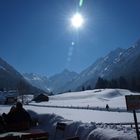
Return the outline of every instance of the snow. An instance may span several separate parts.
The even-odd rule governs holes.
[[[67,124],[64,134],[64,139],[68,138],[66,137],[79,136],[81,140],[95,140],[93,139],[100,140],[136,140],[136,134],[134,129],[129,126],[118,125],[114,124],[112,125],[109,123],[121,123],[134,122],[132,113],[126,111],[125,99],[124,96],[127,95],[134,95],[140,93],[134,93],[127,90],[113,89],[101,89],[97,90],[93,90],[78,92],[72,92],[58,95],[50,96],[50,102],[44,102],[38,103],[32,102],[28,105],[24,105],[24,108],[28,109],[28,110],[32,117],[38,118],[39,124],[36,128],[49,132],[50,136],[49,140],[53,140],[55,136],[57,140],[62,140],[63,132],[58,129],[56,133],[56,126],[57,122],[62,122]],[[0,105],[0,113],[8,112],[11,106]],[[105,106],[107,103],[110,107],[110,111],[105,110]],[[137,113],[138,122],[140,120],[140,113]]]
[[[5,71],[7,70],[2,66],[0,64],[0,69],[1,69]]]
[[[127,113],[121,112],[122,113],[116,112],[99,111],[92,110],[78,109],[55,108],[37,107],[29,106],[27,107],[28,109],[39,110],[37,111],[41,114],[45,112],[50,114],[54,113],[58,115],[63,116],[65,119],[77,121],[81,121],[85,123],[89,122],[106,123],[112,123],[129,122],[133,122],[133,115],[131,113]],[[140,115],[139,116],[140,118]]]
[[[107,71],[108,69],[108,67],[107,67],[103,70]]]
[[[37,103],[37,106],[38,105],[47,105],[68,106],[78,106],[87,107],[89,105],[91,107],[105,107],[107,103],[110,107],[115,108],[126,108],[125,97],[123,96],[127,95],[136,94],[140,94],[138,93],[133,93],[127,90],[113,89],[98,89],[96,90],[91,90],[79,92],[71,92],[57,95],[49,97],[50,101],[48,102]],[[32,104],[36,104],[36,103],[32,103]]]

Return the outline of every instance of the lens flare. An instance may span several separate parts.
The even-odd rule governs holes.
[[[80,0],[79,3],[80,8],[83,4],[83,1],[85,0]]]

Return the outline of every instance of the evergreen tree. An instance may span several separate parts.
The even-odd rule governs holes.
[[[118,81],[114,79],[113,78],[110,82],[109,80],[109,88],[118,88]]]
[[[108,81],[103,79],[104,78],[101,78],[99,77],[96,83],[95,88],[96,89],[104,88],[108,88],[109,86]]]
[[[85,87],[83,85],[82,87],[82,91],[85,91]]]
[[[136,78],[134,77],[133,77],[131,79],[130,85],[130,89],[135,91],[136,89],[137,91],[136,84],[137,86],[136,82]]]
[[[91,90],[91,86],[89,84],[86,89],[87,90]]]
[[[127,80],[123,77],[121,76],[119,79],[119,88],[122,89],[128,89],[128,84]]]

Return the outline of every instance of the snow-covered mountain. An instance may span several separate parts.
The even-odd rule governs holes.
[[[42,76],[38,74],[30,73],[24,73],[23,75],[26,80],[34,86],[44,90],[45,91],[47,91],[48,93],[49,89],[47,85],[48,79],[46,76]]]
[[[4,89],[9,90],[13,89],[16,90],[18,86],[18,85],[22,80],[22,84],[23,82],[28,88],[27,87],[27,92],[32,93],[38,92],[36,93],[43,91],[39,89],[35,87],[34,87],[27,82],[21,74],[10,65],[5,61],[1,58],[0,59],[0,89]]]
[[[43,77],[39,76],[33,74],[28,77],[28,81],[29,81],[35,86],[39,87],[43,86],[44,88],[49,89],[55,93],[60,93],[68,91],[72,91],[81,90],[83,86],[86,87],[91,86],[89,87],[94,88],[96,82],[99,76],[100,77],[107,79],[119,78],[121,76],[128,78],[136,77],[140,77],[140,40],[138,40],[133,46],[127,49],[124,49],[118,48],[111,52],[105,56],[98,59],[91,65],[80,73],[81,74],[74,73],[76,72],[71,72],[68,70],[64,70],[64,71],[49,78],[48,79]],[[27,80],[27,75],[25,76]]]
[[[75,78],[79,75],[75,72],[72,72],[66,69],[60,73],[55,75],[48,78],[44,76],[42,76],[38,74],[32,74],[34,73],[28,74],[27,73],[22,75],[26,78],[25,79],[29,81],[32,85],[42,89],[46,91],[52,91],[53,93],[57,93],[62,91],[65,86],[66,83],[70,82],[75,79],[77,79]]]
[[[98,77],[106,78],[107,79],[118,78],[121,76],[123,76],[127,78],[138,77],[140,77],[140,39],[138,42],[131,47],[127,49],[125,49],[117,48],[116,50],[112,51],[107,55],[104,57],[100,58],[96,61],[90,66],[79,74],[79,76],[73,81],[71,83],[65,84],[65,89],[64,87],[63,91],[72,90],[82,89],[83,84],[85,87],[89,85],[92,87],[94,87]]]
[[[70,90],[82,89],[80,88],[84,85],[85,87],[89,85],[90,83],[90,85],[94,87],[95,84],[98,77],[102,77],[104,76],[112,70],[108,68],[113,64],[113,63],[116,58],[122,53],[124,52],[124,49],[121,49],[119,48],[109,53],[107,56],[100,58],[97,60],[90,66],[81,72],[77,78],[72,82],[65,86],[66,89],[63,90],[65,90],[72,89]],[[92,82],[92,85],[91,84]]]
[[[53,89],[53,92],[56,93],[62,92],[62,91],[64,88],[66,83],[68,83],[74,81],[78,76],[78,74],[76,72],[70,71],[66,69],[60,73],[53,76],[49,78],[48,85],[50,89]]]
[[[21,73],[19,73],[11,66],[5,61],[1,58],[0,59],[0,88],[13,88],[17,85],[17,81],[20,79],[24,79],[23,78],[20,74]]]

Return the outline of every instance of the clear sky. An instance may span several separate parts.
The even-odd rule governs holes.
[[[86,67],[90,65],[98,58],[105,55],[112,50],[118,47],[124,48],[128,48],[136,41],[140,38],[140,0],[84,0],[83,6],[79,7],[79,0],[0,0],[0,56],[17,69],[20,73],[26,72],[30,72],[42,74],[51,75],[61,72],[63,69],[67,68],[74,71],[79,72],[86,68]],[[82,28],[78,30],[71,27],[70,19],[77,10],[84,16],[85,20],[84,24]]]

